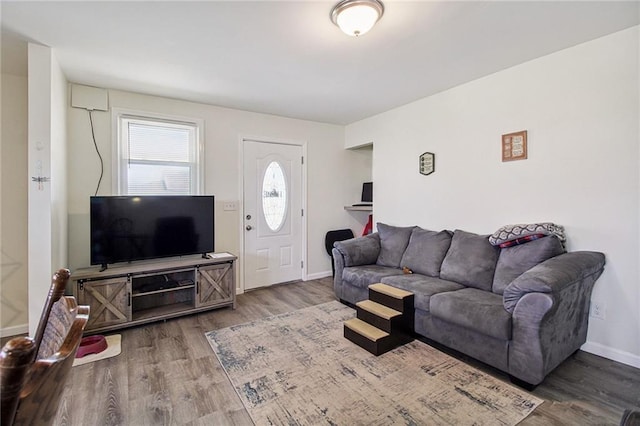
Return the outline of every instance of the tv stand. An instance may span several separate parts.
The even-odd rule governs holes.
[[[235,308],[235,268],[236,256],[226,253],[218,253],[213,256],[199,255],[174,259],[165,259],[116,265],[111,265],[107,270],[97,267],[77,269],[71,276],[74,295],[80,305],[89,305],[91,310],[85,333],[90,334],[118,329],[223,307]]]

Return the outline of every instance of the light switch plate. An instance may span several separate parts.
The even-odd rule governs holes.
[[[238,207],[237,206],[237,202],[235,201],[225,201],[223,204],[223,210],[226,211],[236,211]]]

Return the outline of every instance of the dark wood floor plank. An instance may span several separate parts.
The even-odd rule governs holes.
[[[237,309],[225,308],[122,330],[122,353],[116,357],[73,368],[63,395],[56,425],[218,425],[241,426],[251,425],[252,421],[203,334],[208,331],[248,322],[334,300],[332,278],[299,282],[250,291],[238,296]],[[587,353],[579,352],[554,371],[533,393],[546,401],[520,424],[527,425],[617,425],[625,408],[640,408],[640,370]],[[505,374],[458,354],[460,359],[503,380],[508,380]]]
[[[120,370],[126,370],[114,359],[110,359],[108,365],[105,361],[105,368],[101,369],[97,366],[94,366],[94,370],[98,370],[100,379],[96,384],[101,389],[102,397],[97,403],[95,410],[92,414],[87,412],[88,417],[103,419],[105,425],[121,425],[126,423],[128,411],[128,400],[122,397],[127,394],[128,382],[128,375]]]
[[[189,358],[194,359],[211,356],[211,347],[206,339],[202,339],[201,336],[211,329],[204,329],[196,316],[190,316],[179,322],[180,329],[189,352]]]
[[[548,426],[583,425],[587,426],[592,425],[598,425],[617,424],[610,415],[604,416],[596,410],[588,403],[582,403],[578,401],[572,402],[551,402],[547,401],[540,406],[528,417],[519,425],[534,426]]]
[[[197,419],[187,424],[190,426],[209,426],[213,425],[220,426],[246,426],[253,425],[253,423],[247,412],[244,409],[231,412],[221,412],[219,411]]]

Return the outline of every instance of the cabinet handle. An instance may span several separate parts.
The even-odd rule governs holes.
[[[196,284],[196,294],[199,294],[199,281],[197,281]]]
[[[131,306],[131,292],[128,292],[128,306]]]

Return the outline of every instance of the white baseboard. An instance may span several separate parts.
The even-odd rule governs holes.
[[[0,329],[0,337],[4,338],[5,337],[15,336],[23,334],[27,334],[29,332],[29,328],[28,324],[24,324],[24,325],[15,326],[3,328]]]
[[[627,352],[612,348],[597,343],[587,342],[581,347],[581,350],[609,359],[634,367],[640,368],[640,356]]]
[[[317,273],[309,274],[302,278],[302,281],[306,281],[319,279],[332,276],[332,271],[330,270],[326,271]],[[236,289],[236,295],[239,295],[245,293],[244,289],[237,286]]]
[[[330,270],[328,271],[320,272],[318,273],[308,274],[306,277],[305,281],[319,279],[332,276],[332,271]]]

